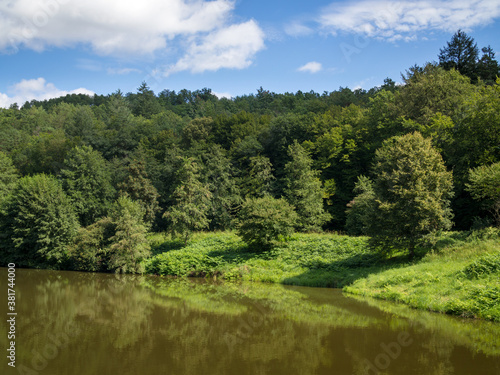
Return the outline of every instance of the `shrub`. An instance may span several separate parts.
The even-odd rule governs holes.
[[[251,199],[247,199],[242,206],[239,216],[239,224],[238,233],[247,244],[254,248],[262,250],[268,250],[279,241],[291,236],[294,232],[294,227],[297,223],[298,217],[293,207],[283,198],[277,199],[268,196],[263,198]]]

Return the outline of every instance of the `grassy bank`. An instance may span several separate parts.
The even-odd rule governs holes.
[[[215,277],[228,280],[234,279],[319,287],[342,287],[349,293],[401,302],[413,307],[470,317],[478,317],[500,322],[500,239],[498,230],[487,230],[482,232],[466,233],[447,233],[429,240],[429,247],[420,249],[420,255],[411,261],[403,253],[388,259],[369,251],[367,238],[327,234],[296,234],[288,241],[268,252],[258,253],[249,250],[237,235],[231,232],[213,233],[199,233],[186,245],[163,234],[151,235],[150,240],[155,255],[145,263],[147,273],[162,275]]]

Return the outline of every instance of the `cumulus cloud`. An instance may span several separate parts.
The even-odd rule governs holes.
[[[298,71],[303,72],[316,73],[322,70],[322,64],[318,62],[312,61],[314,62],[309,62],[302,66],[297,69]]]
[[[42,50],[48,46],[71,46],[77,43],[88,43],[98,52],[103,54],[126,53],[150,53],[165,47],[168,40],[178,35],[190,35],[211,30],[226,21],[235,4],[228,0],[207,1],[203,0],[146,0],[142,1],[132,0],[48,0],[43,2],[39,0],[11,0],[0,4],[1,23],[5,26],[0,28],[0,48],[15,48],[21,45],[33,49]]]
[[[21,106],[27,101],[36,100],[40,100],[40,101],[63,96],[70,94],[83,94],[91,96],[95,93],[84,88],[80,88],[70,91],[61,90],[56,88],[54,84],[46,82],[45,78],[39,78],[37,79],[22,80],[11,87],[8,94],[4,93],[0,93],[0,107],[6,108],[15,103]]]
[[[367,0],[359,2],[346,2],[342,4],[335,3],[325,9],[318,20],[323,29],[335,35],[338,31],[364,34],[368,36],[395,41],[403,39],[408,40],[414,39],[420,31],[437,30],[453,32],[459,28],[466,29],[492,22],[496,18],[500,16],[500,2],[493,0],[476,0],[470,1],[464,0],[452,1],[448,0],[426,1],[398,1]]]
[[[15,53],[20,48],[26,48],[42,51],[48,47],[73,47],[81,44],[88,45],[97,53],[102,55],[125,56],[151,55],[160,52],[166,57],[184,56],[176,65],[177,71],[186,69],[194,71],[212,70],[221,67],[232,67],[239,68],[248,66],[252,56],[264,47],[264,34],[255,21],[239,23],[230,22],[235,5],[233,0],[99,0],[10,0],[0,2],[0,51]],[[209,53],[208,48],[215,48],[215,53]],[[188,62],[189,57],[196,60],[192,63]]]
[[[264,36],[262,31],[254,20],[243,23],[233,25],[220,29],[216,30],[200,38],[196,38],[189,44],[186,54],[174,65],[166,69],[165,76],[180,71],[190,71],[194,73],[200,73],[206,71],[215,71],[222,68],[237,69],[247,68],[252,62],[252,59],[256,52],[264,48]]]

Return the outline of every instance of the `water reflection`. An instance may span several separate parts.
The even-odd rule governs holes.
[[[279,286],[262,284],[220,284],[198,280],[167,279],[154,277],[31,270],[17,270],[17,370],[7,369],[9,374],[19,373],[19,368],[30,374],[184,374],[468,374],[500,374],[500,325],[491,322],[469,321],[409,309],[402,306],[365,299],[346,297],[336,290]],[[5,322],[0,327],[0,337],[6,337],[7,328]],[[6,269],[0,269],[0,279],[7,280]],[[3,290],[2,300],[6,301],[6,294]]]

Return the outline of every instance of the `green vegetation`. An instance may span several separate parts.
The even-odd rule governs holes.
[[[405,303],[412,307],[468,317],[477,317],[500,322],[500,230],[487,230],[479,233],[473,233],[468,236],[464,234],[454,233],[445,234],[439,237],[435,245],[436,250],[426,255],[420,261],[402,268],[393,269],[370,275],[366,278],[358,280],[351,285],[344,288],[345,292]]]
[[[64,192],[61,185],[54,177],[43,174],[28,176],[20,179],[6,203],[5,213],[2,218],[2,227],[6,236],[2,244],[2,262],[15,262],[20,265],[27,266],[42,265],[46,267],[62,267],[67,259],[67,247],[71,242],[78,228],[78,224],[75,212],[71,202]]]
[[[149,273],[178,276],[211,276],[314,286],[349,286],[348,291],[374,295],[440,311],[498,319],[496,238],[473,240],[462,234],[436,234],[443,230],[467,231],[499,226],[500,100],[500,70],[491,48],[484,48],[482,58],[473,39],[460,30],[440,53],[438,62],[410,68],[403,76],[402,86],[387,78],[382,85],[369,90],[341,88],[331,92],[272,93],[259,87],[257,93],[229,99],[216,97],[209,89],[153,92],[144,82],[135,93],[100,96],[69,95],[63,98],[0,109],[0,266],[15,261],[19,266],[62,268],[90,271]],[[361,237],[323,235],[323,230],[343,232]],[[387,276],[395,289],[379,289]],[[422,286],[422,298],[411,294]],[[203,230],[225,232],[199,235]],[[166,240],[163,233],[170,233],[174,238]],[[445,241],[457,243],[441,247]]]
[[[152,249],[157,254],[145,262],[146,272],[161,275],[214,277],[227,280],[255,281],[307,286],[332,287],[344,287],[344,292],[401,302],[416,308],[469,317],[477,317],[500,322],[500,230],[490,229],[477,232],[446,232],[438,236],[430,236],[416,249],[417,259],[410,260],[407,254],[399,253],[390,260],[370,250],[368,237],[354,237],[332,234],[294,234],[288,242],[277,245],[270,251],[263,253],[253,252],[235,233],[197,233],[185,247],[179,242],[158,234],[151,237]]]
[[[293,207],[284,198],[278,199],[267,196],[262,198],[248,199],[244,202],[240,210],[238,233],[244,241],[257,251],[268,250],[277,245],[280,241],[284,241],[293,234],[295,225],[297,224],[298,216]]]
[[[424,139],[420,133],[416,132],[411,134],[392,138],[384,142],[383,146],[377,150],[374,161],[373,172],[375,178],[373,186],[374,196],[373,202],[369,207],[368,218],[364,221],[367,226],[367,234],[371,236],[372,241],[375,247],[381,246],[383,252],[391,254],[394,250],[409,249],[410,257],[414,257],[414,250],[417,243],[422,237],[434,231],[450,229],[452,213],[449,207],[449,199],[452,195],[452,173],[446,171],[441,155],[432,147],[430,139]]]

